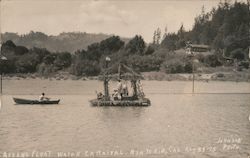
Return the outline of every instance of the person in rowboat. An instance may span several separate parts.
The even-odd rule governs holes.
[[[42,93],[40,97],[39,98],[40,101],[48,101],[50,99],[47,97],[45,97],[45,93]]]

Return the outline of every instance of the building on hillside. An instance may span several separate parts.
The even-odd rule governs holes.
[[[195,54],[199,53],[210,52],[211,49],[210,46],[206,45],[194,44],[187,44],[186,49],[186,53],[189,54]]]

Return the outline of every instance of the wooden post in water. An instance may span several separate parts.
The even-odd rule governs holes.
[[[192,80],[192,93],[194,93],[194,85],[195,87],[194,82],[195,78],[194,69],[194,59],[192,62],[192,77],[193,75]]]
[[[1,74],[0,81],[1,79],[0,83],[1,87],[1,93],[0,91],[2,97],[2,71],[1,69]]]

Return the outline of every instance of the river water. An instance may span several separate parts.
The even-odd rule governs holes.
[[[249,118],[250,110],[250,83],[224,82],[195,82],[195,90],[196,94],[191,94],[192,88],[192,82],[168,81],[142,81],[146,95],[151,101],[152,105],[148,107],[93,107],[89,105],[89,100],[96,97],[95,91],[102,91],[102,82],[96,81],[56,81],[31,79],[29,80],[3,80],[3,88],[2,107],[0,113],[0,157],[4,157],[9,154],[15,157],[22,155],[29,157],[63,157],[68,156],[91,157],[187,157],[205,157],[227,157],[236,158],[238,157],[249,158],[250,152],[250,122]],[[50,98],[61,98],[60,105],[15,105],[11,97],[16,97],[34,99],[38,98],[41,92],[45,92]],[[110,88],[114,87],[116,83],[111,83]]]

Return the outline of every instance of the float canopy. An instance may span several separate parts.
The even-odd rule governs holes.
[[[104,78],[114,80],[120,80],[118,79],[127,80],[138,80],[143,79],[143,76],[141,74],[137,73],[127,66],[123,64],[120,64],[118,68],[118,72],[116,73],[112,73],[112,69],[110,68],[106,69],[102,74],[104,75],[99,76],[99,79],[104,80]]]

